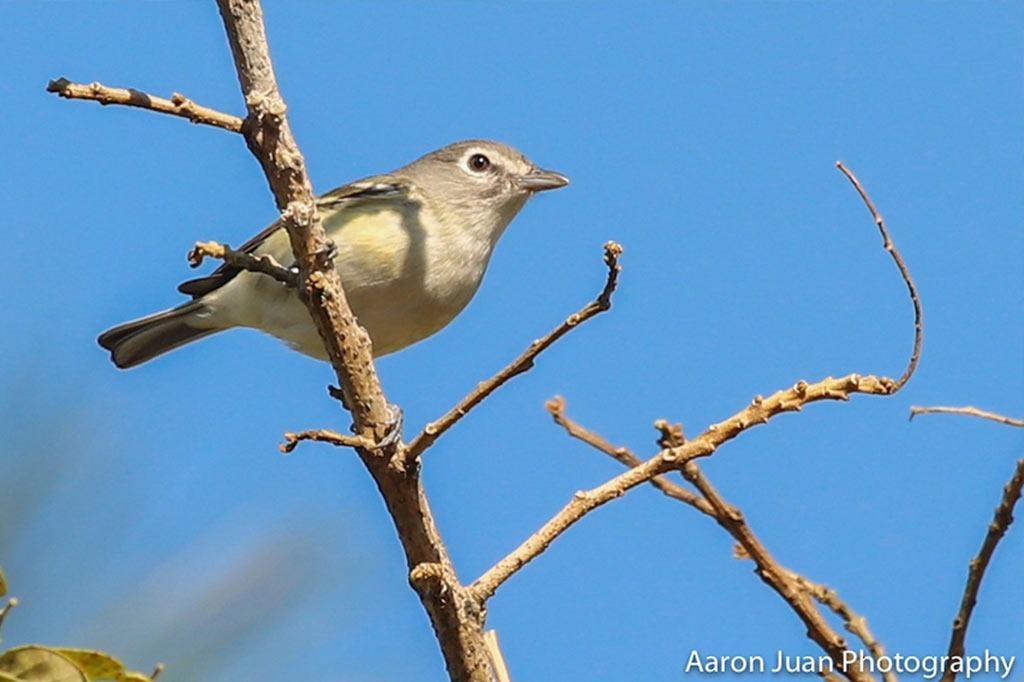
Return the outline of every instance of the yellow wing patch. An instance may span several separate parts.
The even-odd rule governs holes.
[[[406,270],[411,246],[423,242],[423,231],[413,211],[371,204],[362,206],[351,206],[335,213],[324,215],[325,231],[338,247],[337,261],[343,274],[354,269],[359,271],[362,276],[359,281],[366,283],[366,278],[378,281],[399,279]]]

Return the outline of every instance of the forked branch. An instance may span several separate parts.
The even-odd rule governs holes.
[[[577,439],[610,456],[629,468],[634,468],[644,461],[628,448],[614,445],[603,436],[583,426],[565,414],[565,400],[560,395],[546,401],[545,406],[557,424],[563,427],[570,436]],[[689,505],[707,515],[714,516],[714,512],[709,502],[698,494],[671,480],[665,476],[655,476],[649,480],[653,486],[669,497]]]
[[[780,565],[753,532],[743,515],[736,507],[726,502],[693,461],[684,467],[684,474],[701,492],[695,493],[663,477],[656,477],[650,481],[669,497],[685,503],[713,518],[737,540],[737,557],[755,561],[759,577],[782,597],[807,626],[809,635],[833,656],[837,670],[843,662],[842,654],[849,649],[844,639],[835,632],[808,596],[827,606],[843,619],[847,629],[862,640],[877,661],[886,657],[885,649],[869,629],[865,618],[857,613],[832,590]],[[581,425],[564,414],[564,400],[556,398],[546,404],[557,423],[563,426],[570,435],[580,439],[629,467],[640,461],[628,448],[614,446],[599,434]],[[885,682],[895,682],[895,676],[890,671],[882,674]],[[857,675],[851,668],[850,675]]]
[[[893,259],[907,287],[914,309],[914,344],[906,368],[898,380],[883,376],[851,374],[837,379],[830,377],[815,383],[800,381],[767,397],[756,395],[749,405],[724,421],[711,425],[697,437],[681,443],[682,435],[663,429],[662,449],[647,460],[641,460],[624,448],[618,448],[566,418],[560,400],[549,402],[548,407],[557,421],[573,436],[580,438],[629,466],[627,471],[590,490],[577,492],[573,499],[531,536],[477,579],[469,588],[483,600],[489,598],[501,584],[542,552],[562,533],[589,512],[640,484],[653,481],[669,471],[680,470],[702,495],[696,496],[682,488],[668,488],[667,494],[708,513],[733,534],[758,565],[758,572],[795,610],[808,627],[808,634],[838,665],[843,662],[842,652],[847,651],[845,639],[831,628],[813,602],[809,583],[802,585],[777,563],[751,533],[738,509],[726,503],[703,475],[694,460],[711,455],[722,444],[755,425],[764,423],[780,413],[800,410],[804,405],[821,400],[848,400],[852,393],[891,395],[903,387],[915,371],[920,353],[923,333],[921,306],[915,284],[880,215],[861,184],[841,161],[836,165],[852,183],[869,209],[882,235],[884,247]],[[882,649],[865,628],[856,631],[876,655]],[[858,669],[842,670],[852,681],[872,679]],[[665,490],[667,481],[661,481],[659,487]],[[825,678],[833,677],[823,670]]]

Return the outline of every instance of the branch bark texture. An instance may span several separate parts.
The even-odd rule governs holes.
[[[260,3],[256,0],[218,0],[248,112],[243,131],[250,149],[260,161],[278,205],[299,269],[299,294],[314,319],[336,373],[346,405],[353,415],[355,435],[378,443],[395,427],[394,416],[385,398],[374,365],[369,337],[357,324],[345,298],[340,278],[330,261],[329,244],[314,203],[314,196],[303,158],[292,135],[271,62]],[[401,441],[397,439],[378,449],[357,449],[379,488],[398,531],[410,571],[410,581],[428,613],[453,680],[479,682],[489,681],[492,676],[483,635],[484,612],[481,604],[472,598],[459,581],[435,523],[417,471],[390,465]]]
[[[376,440],[384,437],[390,413],[372,359],[369,337],[358,325],[345,298],[340,278],[329,259],[329,243],[316,208],[314,195],[303,157],[291,131],[286,112],[286,106],[277,84],[269,52],[261,5],[257,0],[217,0],[228,38],[248,113],[242,129],[249,147],[262,166],[282,217],[283,226],[288,234],[299,271],[299,295],[308,308],[323,341],[354,421],[357,435]]]

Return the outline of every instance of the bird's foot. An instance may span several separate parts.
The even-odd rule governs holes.
[[[323,259],[325,266],[329,267],[332,263],[338,252],[338,248],[336,243],[332,239],[328,239],[326,244],[316,249],[312,254],[318,258]]]
[[[375,445],[375,449],[380,450],[390,447],[401,441],[404,419],[404,413],[400,406],[388,402],[389,417],[385,424],[386,431],[384,435]]]

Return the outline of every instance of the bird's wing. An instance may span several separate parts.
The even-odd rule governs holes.
[[[316,199],[317,207],[321,214],[332,213],[374,201],[386,200],[391,201],[408,195],[411,189],[410,181],[391,175],[379,175],[356,181],[331,190]],[[178,291],[196,298],[203,296],[221,287],[237,275],[241,268],[224,263],[209,275],[185,281],[178,286]],[[242,245],[238,250],[245,253],[255,253],[273,235],[281,229],[281,221],[277,220]]]

